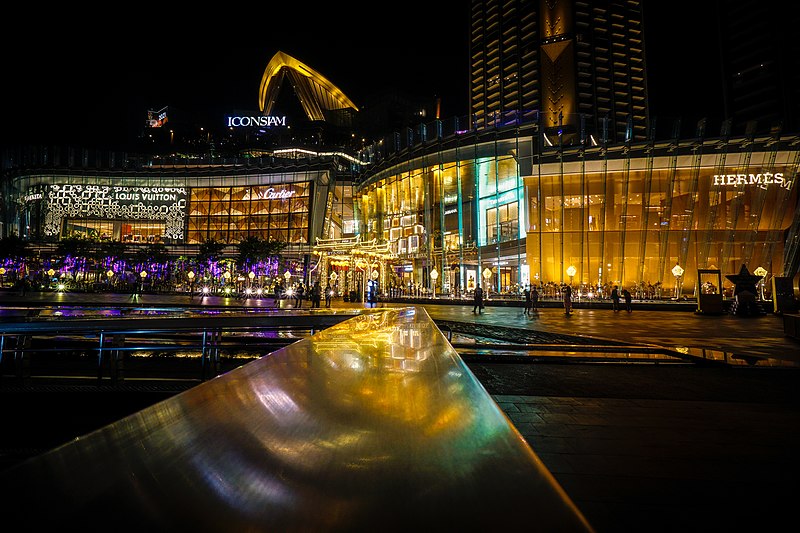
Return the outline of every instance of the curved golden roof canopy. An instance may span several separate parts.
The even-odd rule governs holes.
[[[357,107],[342,91],[323,76],[311,68],[285,53],[278,51],[272,58],[266,68],[261,81],[259,92],[259,108],[265,116],[270,114],[278,95],[284,77],[288,76],[296,94],[305,112],[310,120],[325,120],[323,110],[328,111],[351,108],[358,112]]]

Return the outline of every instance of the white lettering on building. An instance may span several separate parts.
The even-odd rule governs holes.
[[[257,196],[263,199],[285,199],[290,198],[294,195],[295,191],[293,190],[284,190],[286,189],[277,190],[271,187],[264,191],[259,191]]]
[[[748,174],[723,174],[713,175],[713,184],[716,186],[731,187],[748,186],[754,185],[762,188],[766,188],[770,185],[775,185],[790,189],[793,181],[784,179],[783,173],[778,173],[764,172],[766,173]]]
[[[286,126],[286,116],[278,117],[280,116],[229,116],[227,119],[227,127],[263,127]]]

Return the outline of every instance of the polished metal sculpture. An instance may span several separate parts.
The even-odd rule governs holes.
[[[423,308],[371,309],[356,316],[14,467],[0,474],[0,497],[5,521],[32,530],[60,529],[166,531],[318,531],[399,530],[592,531],[591,526],[450,345]]]

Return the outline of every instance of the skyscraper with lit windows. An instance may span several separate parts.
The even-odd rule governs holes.
[[[510,123],[538,121],[547,136],[560,136],[564,144],[635,141],[645,139],[647,132],[648,110],[645,71],[645,59],[640,2],[615,0],[584,2],[573,0],[473,0],[471,9],[470,72],[470,114],[475,129],[503,126]]]

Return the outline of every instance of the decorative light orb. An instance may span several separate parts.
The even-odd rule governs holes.
[[[677,264],[673,267],[672,272],[675,277],[679,277],[683,275],[684,271],[684,269]]]
[[[190,280],[190,281],[194,279],[195,275],[196,274],[192,271],[189,271],[187,274],[187,275]]]
[[[438,271],[434,268],[433,268],[430,273],[430,277],[435,281],[437,280],[439,275]]]
[[[763,278],[763,277],[767,275],[768,271],[762,267],[760,266],[754,270],[754,274],[759,276]]]
[[[287,282],[289,281],[291,277],[291,273],[287,270],[284,274],[284,277]]]
[[[114,276],[114,271],[110,269],[106,272],[106,276],[110,279]]]
[[[254,271],[250,271],[252,272],[249,272],[248,276],[251,281],[255,278],[256,275]]]
[[[147,271],[143,270],[142,272],[141,270],[140,277],[143,279],[145,279],[148,275]]]
[[[571,265],[567,268],[566,272],[569,277],[573,277],[575,276],[577,271],[575,267],[572,265]]]

